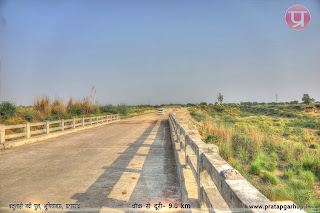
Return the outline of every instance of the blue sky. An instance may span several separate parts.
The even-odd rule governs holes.
[[[58,96],[67,101],[69,97],[82,98],[89,95],[93,84],[97,90],[96,99],[102,104],[147,104],[176,103],[201,102],[215,102],[219,92],[223,93],[225,102],[256,101],[274,102],[277,93],[280,101],[301,100],[303,94],[308,93],[315,99],[320,100],[320,2],[316,0],[300,1],[289,0],[241,1],[212,1],[132,0],[125,1],[119,0],[108,1],[88,0],[23,0],[0,0],[1,25],[0,30],[1,82],[2,100],[12,101],[19,105],[31,105],[36,96],[45,94],[53,98]],[[287,9],[294,4],[301,4],[307,7],[311,14],[311,22],[306,28],[300,31],[293,30],[287,26],[284,16]]]

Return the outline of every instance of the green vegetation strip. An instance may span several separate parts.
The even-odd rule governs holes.
[[[308,114],[304,112],[305,106],[301,104],[279,105],[241,105],[237,104],[217,105],[209,105],[203,104],[199,106],[194,106],[190,108],[190,114],[194,120],[201,123],[201,127],[199,131],[205,143],[213,143],[219,146],[220,155],[226,160],[235,168],[249,181],[271,200],[291,200],[300,205],[308,204],[315,208],[320,209],[320,117],[320,113],[312,113]]]

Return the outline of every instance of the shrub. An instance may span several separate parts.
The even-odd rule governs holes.
[[[17,117],[19,117],[29,122],[38,121],[39,121],[43,120],[39,111],[35,110],[32,107],[28,108],[20,107],[18,108],[16,113]]]
[[[294,199],[295,201],[298,205],[311,204],[314,199],[314,195],[311,190],[307,189],[308,190],[299,190],[295,191],[294,195]]]
[[[289,180],[288,185],[289,183],[289,186],[295,190],[301,190],[305,188],[305,186],[303,182],[303,181],[292,178],[293,179]]]
[[[267,157],[264,152],[260,152],[257,157],[257,158],[262,166],[265,166],[267,162]]]
[[[85,113],[85,109],[82,107],[78,108],[74,108],[72,111],[72,114],[74,114],[78,116],[86,114]]]
[[[310,171],[302,171],[300,174],[301,180],[304,181],[305,184],[307,188],[308,188],[312,189],[314,185],[315,179],[315,178],[314,174]]]
[[[98,113],[100,112],[100,108],[99,105],[92,105],[91,113],[99,114]]]
[[[117,109],[118,113],[125,116],[129,114],[130,110],[128,106],[124,104],[120,104],[122,105],[118,105]]]
[[[206,139],[203,141],[206,143],[218,143],[219,141],[219,140],[218,136],[210,135],[208,135]]]
[[[281,188],[271,188],[272,194],[270,197],[272,200],[292,200],[293,198],[294,191],[293,190],[290,186],[286,185],[283,185],[279,187]]]
[[[284,178],[289,180],[293,178],[294,174],[293,170],[291,169],[289,169],[285,171],[284,172],[283,176]]]
[[[270,154],[271,159],[274,161],[278,161],[278,157],[276,153],[277,152],[271,151]]]
[[[6,102],[1,103],[0,106],[0,115],[4,117],[6,119],[13,117],[17,110],[17,108],[15,104],[5,101]]]
[[[303,158],[302,162],[303,168],[307,170],[311,170],[314,164],[314,158],[310,156],[306,156],[308,157]]]
[[[255,160],[257,161],[252,162],[250,167],[249,172],[253,174],[260,175],[261,173],[261,164],[259,160]]]
[[[263,173],[263,179],[266,181],[275,185],[279,184],[277,183],[279,182],[277,176],[270,172],[268,172],[267,171]]]
[[[266,167],[269,171],[273,172],[276,168],[276,164],[272,161],[271,161],[267,163]]]
[[[309,155],[311,156],[308,156],[302,159],[302,165],[304,169],[312,171],[319,179],[320,177],[320,158],[317,156]]]
[[[219,153],[223,159],[225,159],[227,161],[231,158],[232,154],[232,151],[229,146],[225,143],[221,143],[221,145],[219,147]]]
[[[5,121],[5,125],[13,125],[20,124],[28,122],[20,117],[13,117],[11,118],[10,118]],[[18,130],[13,132],[17,132],[21,133],[22,131],[22,129],[15,129]],[[9,130],[9,132],[12,132],[12,130]]]
[[[305,133],[305,131],[300,127],[295,127],[292,131],[294,134],[303,136]]]
[[[287,137],[290,135],[290,129],[286,126],[283,130],[282,136]]]
[[[296,155],[304,155],[306,153],[306,149],[304,145],[301,143],[295,143],[294,146],[294,151]]]
[[[84,115],[85,113],[85,108],[81,107],[82,106],[78,107],[77,108],[74,104],[74,106],[68,107],[68,112],[72,115],[78,115],[76,116]]]
[[[309,148],[316,149],[320,146],[319,145],[315,143],[311,143],[309,147]]]
[[[104,113],[109,113],[114,114],[118,113],[117,108],[116,106],[110,105],[104,105],[106,106],[101,106],[100,109],[101,112]]]

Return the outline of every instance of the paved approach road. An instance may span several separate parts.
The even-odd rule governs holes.
[[[65,204],[80,203],[80,210],[94,212],[124,212],[131,211],[133,203],[143,204],[143,209],[148,201],[153,209],[153,203],[160,202],[164,204],[180,202],[180,196],[178,180],[176,176],[176,171],[167,119],[169,115],[158,115],[154,113],[125,120],[44,141],[0,152],[0,212],[12,212],[8,207],[10,203],[25,203],[40,204],[43,212],[44,203],[62,204],[65,211]],[[23,210],[17,210],[14,212],[23,212]]]

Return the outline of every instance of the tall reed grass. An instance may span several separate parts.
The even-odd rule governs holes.
[[[46,116],[50,116],[51,115],[51,111],[50,98],[48,96],[42,95],[44,96],[38,97],[36,98],[35,101],[34,105],[35,109],[42,113],[42,114]]]

